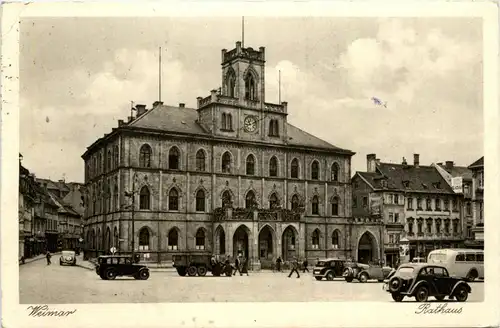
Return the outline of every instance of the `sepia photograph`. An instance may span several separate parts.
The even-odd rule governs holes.
[[[207,15],[168,15],[161,15],[23,15],[16,24],[18,48],[18,93],[17,100],[18,140],[12,153],[10,177],[17,189],[18,223],[1,230],[17,242],[2,243],[2,267],[6,267],[5,253],[15,253],[16,293],[24,316],[62,321],[79,313],[75,305],[102,306],[170,303],[184,306],[257,303],[265,307],[277,303],[351,305],[351,310],[369,302],[391,307],[401,302],[410,308],[406,313],[458,318],[470,306],[482,306],[495,278],[484,270],[498,261],[498,252],[488,254],[487,244],[496,223],[484,219],[495,214],[484,207],[488,192],[498,192],[498,175],[485,175],[485,159],[497,160],[498,141],[487,147],[487,129],[489,111],[499,111],[495,104],[486,110],[485,18],[478,15],[400,15],[388,16],[276,14],[260,15],[254,11]],[[3,130],[2,147],[9,143]],[[3,55],[2,68],[10,65]]]

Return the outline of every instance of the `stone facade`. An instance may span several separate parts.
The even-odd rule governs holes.
[[[375,249],[380,245],[380,232],[369,225],[352,219],[351,206],[352,194],[350,180],[351,151],[334,146],[287,123],[287,103],[273,104],[264,102],[264,49],[242,48],[239,41],[231,52],[223,51],[223,78],[221,91],[213,90],[208,97],[197,97],[197,109],[186,108],[182,103],[176,108],[156,102],[150,110],[139,104],[137,116],[119,124],[111,133],[93,143],[82,157],[85,162],[86,205],[85,220],[86,251],[89,256],[105,253],[113,246],[121,253],[140,252],[144,261],[166,262],[171,260],[172,255],[187,252],[214,253],[234,257],[240,252],[248,258],[253,268],[270,266],[278,256],[290,261],[293,257],[313,259],[326,257],[357,258],[356,251],[362,234],[369,230]]]

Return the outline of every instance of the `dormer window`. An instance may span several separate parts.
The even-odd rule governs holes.
[[[256,82],[254,76],[250,73],[248,73],[245,79],[245,99],[252,100],[257,100],[257,93]]]
[[[388,180],[382,180],[381,183],[383,188],[387,188],[387,184],[388,186],[387,181]]]

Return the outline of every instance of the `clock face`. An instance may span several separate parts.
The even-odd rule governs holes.
[[[244,125],[245,130],[248,132],[254,132],[257,128],[257,123],[255,118],[250,116],[250,117],[245,118]]]

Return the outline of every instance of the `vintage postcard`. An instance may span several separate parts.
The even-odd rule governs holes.
[[[498,326],[498,255],[499,139],[498,126],[498,9],[494,3],[374,3],[275,2],[171,2],[115,4],[55,3],[4,4],[2,16],[2,208],[2,324],[6,327],[299,327]]]

